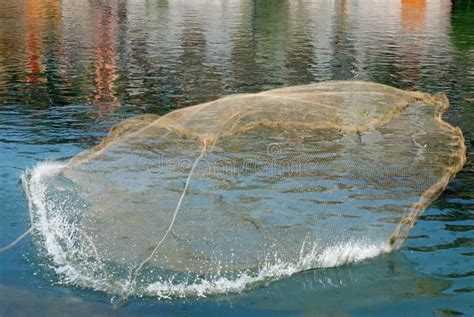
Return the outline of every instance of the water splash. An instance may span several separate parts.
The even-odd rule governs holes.
[[[317,268],[329,268],[357,262],[382,254],[388,250],[387,242],[381,243],[366,241],[349,241],[321,249],[317,244],[312,245],[302,242],[299,258],[292,262],[280,261],[277,254],[269,255],[263,266],[254,270],[247,270],[235,273],[231,276],[218,273],[203,277],[197,277],[192,274],[188,276],[163,274],[159,270],[146,280],[140,280],[139,285],[133,285],[129,278],[115,277],[114,272],[104,273],[105,268],[99,259],[82,263],[76,260],[89,255],[79,254],[85,251],[77,246],[77,227],[70,223],[62,213],[61,206],[51,206],[47,199],[46,187],[45,183],[51,177],[58,175],[66,165],[58,162],[40,162],[32,171],[27,171],[22,178],[30,207],[32,226],[37,229],[33,236],[34,240],[45,253],[51,263],[51,267],[60,277],[60,282],[67,285],[84,287],[117,295],[122,298],[131,296],[150,296],[165,299],[191,297],[203,297],[228,293],[236,293],[267,285],[272,282],[288,277],[299,272]]]
[[[183,282],[176,284],[172,279],[151,283],[145,290],[148,295],[169,299],[176,297],[194,297],[192,296],[204,297],[212,295],[231,293],[237,293],[276,281],[285,278],[302,271],[319,268],[329,268],[357,262],[377,256],[387,251],[387,245],[383,243],[376,244],[348,242],[328,248],[320,252],[315,245],[308,254],[302,256],[296,263],[280,262],[265,265],[254,273],[248,272],[243,272],[234,278],[220,277],[209,279],[199,279],[189,283]]]

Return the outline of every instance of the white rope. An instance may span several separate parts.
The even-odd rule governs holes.
[[[167,230],[159,241],[156,245],[151,254],[134,269],[130,285],[133,285],[140,271],[155,255],[157,251],[166,239],[169,234],[170,234],[176,220],[179,211],[185,196],[189,187],[190,182],[193,174],[199,162],[203,157],[206,151],[206,143],[205,141],[200,154],[195,160],[188,175],[186,182],[173,214],[172,218]]]
[[[76,229],[88,242],[92,249],[97,261],[99,264],[104,275],[104,279],[107,285],[109,282],[109,280],[107,271],[103,262],[93,241],[93,240],[84,230],[80,228],[76,228]]]
[[[4,252],[12,248],[17,244],[23,239],[30,234],[35,227],[36,226],[31,226],[30,228],[19,236],[12,242],[8,245],[4,247],[0,248],[0,253],[3,252]]]
[[[158,242],[153,250],[150,255],[137,266],[132,272],[131,286],[135,283],[138,274],[148,262],[152,260],[158,250],[171,232],[174,225],[178,214],[187,192],[192,177],[197,166],[200,161],[204,156],[207,148],[207,144],[205,141],[199,156],[194,161],[187,178],[182,192],[180,196],[173,214],[172,218],[168,227],[166,231],[162,237]],[[28,230],[23,233],[7,246],[0,248],[0,252],[4,252],[12,248],[32,232],[35,226],[31,226]],[[91,238],[82,230],[78,229],[79,233],[84,236],[91,246],[96,257],[98,261],[102,264],[97,250]],[[108,276],[106,271],[104,267],[102,266],[104,273],[106,281],[108,280]],[[128,297],[128,293],[126,297]]]

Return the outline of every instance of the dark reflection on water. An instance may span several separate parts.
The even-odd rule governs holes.
[[[401,270],[415,276],[398,283],[400,274],[394,272],[392,281],[387,273],[373,288],[388,297],[378,297],[369,292],[366,296],[378,299],[361,306],[349,300],[359,290],[349,287],[339,287],[330,292],[296,287],[304,274],[265,289],[226,299],[174,304],[169,312],[196,308],[202,314],[232,312],[230,302],[238,303],[238,307],[259,307],[248,311],[236,309],[233,313],[274,314],[272,303],[295,297],[294,306],[276,305],[282,314],[307,311],[309,315],[318,314],[317,307],[325,306],[324,312],[342,310],[357,314],[387,311],[395,315],[401,304],[415,312],[440,314],[473,313],[472,298],[473,285],[474,167],[474,3],[470,1],[423,0],[311,1],[105,1],[0,0],[0,201],[0,246],[10,241],[28,227],[28,210],[17,181],[23,170],[34,165],[38,160],[66,158],[97,143],[114,122],[143,112],[160,114],[232,93],[251,92],[277,87],[336,79],[370,80],[402,88],[447,93],[452,105],[445,118],[464,130],[468,151],[468,162],[464,170],[451,182],[446,191],[421,218],[402,252],[413,265],[395,255],[376,260],[381,270],[395,263]],[[18,288],[18,298],[29,298],[37,287],[44,287],[51,293],[56,292],[44,274],[32,275],[40,269],[31,244],[25,243],[12,252],[0,255],[2,292],[11,294],[10,288]],[[147,312],[148,303],[133,303],[121,313]],[[23,301],[6,297],[0,304],[0,314]],[[101,311],[106,308],[92,302],[90,294],[86,296],[84,311]],[[391,284],[399,286],[411,283],[414,288],[403,296]],[[355,269],[351,274],[362,281],[367,280],[367,272]],[[59,297],[73,301],[79,296],[72,291]],[[416,281],[427,278],[430,282],[420,287]],[[340,307],[342,300],[349,304]],[[328,270],[327,275],[339,271]]]

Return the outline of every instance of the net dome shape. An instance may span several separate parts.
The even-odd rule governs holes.
[[[40,239],[59,273],[75,284],[111,291],[135,292],[139,289],[158,292],[184,280],[187,286],[223,278],[227,281],[253,275],[254,281],[292,273],[301,269],[337,265],[400,247],[418,217],[443,190],[451,177],[461,169],[465,161],[465,146],[461,130],[442,121],[442,115],[449,105],[445,95],[405,91],[374,83],[354,81],[334,81],[226,97],[211,102],[173,111],[164,116],[146,115],[128,119],[114,127],[102,143],[61,165],[43,164],[29,174],[26,186],[31,208],[32,222],[38,228]],[[182,287],[173,291],[183,294],[198,289]],[[267,268],[276,266],[284,270],[269,272]]]

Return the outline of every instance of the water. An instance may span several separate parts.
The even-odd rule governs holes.
[[[0,246],[6,245],[29,227],[28,207],[19,180],[25,170],[44,160],[64,160],[98,143],[114,123],[134,115],[146,113],[164,114],[172,110],[238,92],[253,92],[277,87],[336,79],[369,80],[401,88],[446,93],[452,103],[444,119],[463,130],[466,139],[468,162],[442,195],[422,216],[401,251],[342,267],[305,271],[272,283],[263,283],[242,293],[196,298],[161,300],[150,298],[132,298],[126,306],[114,311],[106,294],[64,285],[29,238],[8,253],[0,253],[0,316],[39,315],[183,315],[361,315],[473,315],[474,197],[474,149],[474,5],[471,1],[415,0],[389,1],[266,1],[250,2],[200,1],[83,1],[0,0],[0,216]]]

